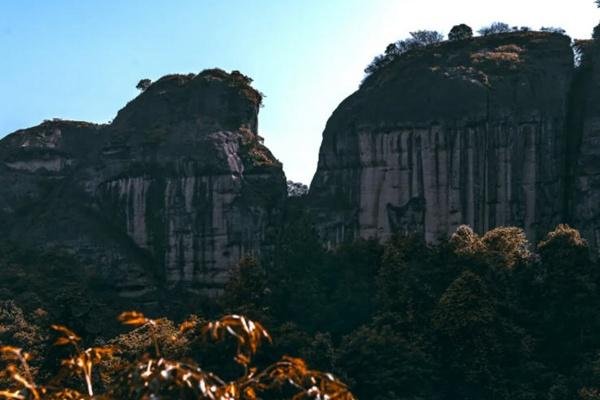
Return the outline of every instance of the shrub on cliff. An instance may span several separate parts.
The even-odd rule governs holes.
[[[490,25],[482,28],[478,30],[478,33],[482,36],[486,36],[503,33],[510,32],[513,30],[508,24],[500,22],[495,22]]]
[[[307,185],[304,184],[299,182],[294,182],[288,179],[287,184],[287,191],[288,197],[301,197],[307,195],[309,190]]]
[[[465,24],[461,24],[459,25],[455,25],[451,30],[448,35],[448,39],[452,41],[457,40],[462,40],[470,38],[473,36],[473,32],[472,28]]]
[[[442,33],[435,31],[424,30],[420,30],[415,32],[410,32],[411,37],[409,40],[414,46],[419,47],[425,46],[433,44],[438,43],[444,40],[444,36]]]
[[[541,27],[540,30],[542,32],[546,32],[562,34],[566,34],[566,32],[563,28],[559,27]]]
[[[410,32],[411,37],[389,44],[386,49],[384,54],[376,56],[365,70],[365,74],[369,75],[384,67],[393,61],[399,56],[411,50],[422,47],[438,43],[444,40],[444,36],[441,32],[426,30],[418,30],[420,31]]]

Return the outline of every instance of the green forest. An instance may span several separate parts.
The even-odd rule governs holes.
[[[577,231],[561,224],[538,244],[529,243],[520,228],[497,228],[480,237],[464,225],[447,241],[431,247],[415,237],[398,236],[382,245],[368,240],[342,246],[334,252],[323,251],[309,224],[298,223],[285,229],[271,260],[246,259],[240,264],[239,273],[230,283],[223,298],[226,311],[243,313],[274,327],[281,342],[279,352],[296,351],[310,363],[322,369],[333,371],[347,381],[359,399],[600,399],[600,334],[599,267],[591,260],[588,247]]]
[[[242,259],[221,296],[215,299],[170,292],[168,305],[150,312],[162,312],[174,321],[191,317],[201,321],[227,314],[238,314],[259,322],[268,329],[275,340],[260,347],[255,360],[258,365],[269,365],[285,355],[302,358],[313,368],[334,373],[361,399],[600,399],[600,272],[599,264],[592,260],[588,246],[577,230],[561,224],[538,243],[529,243],[520,228],[502,227],[477,236],[469,227],[461,226],[449,239],[432,246],[413,236],[397,236],[385,243],[358,240],[329,251],[322,246],[308,214],[301,207],[291,208],[285,225],[273,234],[275,244],[268,253]],[[42,376],[50,373],[63,353],[48,344],[50,323],[60,322],[88,335],[92,344],[112,343],[140,353],[151,344],[147,335],[122,333],[114,317],[124,302],[113,298],[97,277],[78,273],[69,254],[37,254],[5,244],[2,248],[0,330],[0,342],[29,349],[35,356],[31,366]],[[233,350],[225,344],[210,349],[204,344],[174,343],[167,345],[166,353],[196,355],[203,367],[227,377],[239,373],[239,366],[231,362]],[[176,325],[166,319],[161,320],[167,337]]]

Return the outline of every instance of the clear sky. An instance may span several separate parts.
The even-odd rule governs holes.
[[[228,70],[237,69],[253,78],[255,87],[266,94],[265,105],[259,116],[259,133],[265,137],[265,143],[283,163],[288,178],[309,184],[316,167],[322,132],[328,117],[342,100],[356,90],[363,76],[363,68],[391,42],[404,38],[413,30],[430,29],[446,32],[455,24],[465,22],[475,29],[495,21],[538,28],[543,25],[561,26],[574,38],[589,38],[593,28],[600,20],[600,10],[595,7],[593,0],[478,0],[219,0],[164,0],[0,0],[0,137],[18,129],[35,125],[52,117],[100,122],[110,121],[122,107],[138,93],[134,86],[142,78],[156,79],[165,74],[198,72],[206,68],[219,67]]]

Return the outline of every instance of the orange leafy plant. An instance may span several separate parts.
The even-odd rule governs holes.
[[[192,320],[183,322],[174,337],[192,334],[194,338],[218,341],[232,338],[238,343],[234,360],[244,367],[244,373],[239,377],[230,381],[226,381],[210,371],[205,371],[195,360],[170,360],[162,357],[157,336],[157,322],[136,311],[128,311],[121,314],[118,318],[125,325],[149,329],[156,354],[139,354],[135,360],[120,365],[103,393],[95,393],[93,383],[94,366],[101,366],[103,361],[112,358],[119,350],[113,347],[92,347],[81,351],[81,338],[68,328],[56,324],[51,327],[60,334],[55,342],[56,346],[71,345],[76,352],[73,356],[62,361],[62,366],[68,371],[75,371],[85,382],[87,393],[83,394],[75,389],[56,385],[36,385],[27,363],[29,356],[20,349],[8,346],[0,347],[0,356],[9,363],[6,370],[13,383],[11,387],[0,391],[0,399],[46,400],[51,399],[107,399],[174,399],[251,400],[261,398],[266,392],[280,390],[285,387],[293,389],[292,400],[309,399],[322,400],[326,399],[353,400],[353,396],[345,385],[330,374],[309,369],[303,360],[286,356],[279,361],[261,370],[253,365],[253,358],[263,341],[271,342],[271,337],[265,328],[259,323],[238,315],[228,315],[216,321],[204,323]],[[59,382],[63,379],[56,379],[52,382]]]
[[[28,360],[30,359],[30,355],[22,350],[22,349],[10,346],[0,346],[0,356],[11,363],[6,367],[6,371],[13,381],[22,386],[25,392],[29,394],[29,398],[36,399],[41,399],[40,390],[35,383],[29,367]],[[0,390],[0,397],[11,399],[25,399],[24,395],[18,390],[6,389],[8,390]],[[13,362],[17,362],[20,364],[21,370],[18,365]]]
[[[235,338],[237,342],[237,351],[234,359],[238,363],[246,367],[250,364],[252,356],[255,354],[263,339],[271,342],[272,340],[270,336],[260,323],[249,320],[242,316],[234,315],[230,315],[224,317],[217,321],[207,323],[202,329],[202,333],[208,334],[215,340],[223,340],[227,334]]]

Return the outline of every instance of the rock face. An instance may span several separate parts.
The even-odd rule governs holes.
[[[228,74],[220,70],[208,70],[196,75],[174,75],[161,78],[119,112],[111,125],[95,125],[82,122],[50,121],[33,128],[15,132],[0,141],[0,235],[33,245],[67,248],[116,286],[122,296],[140,297],[165,282],[168,287],[182,286],[208,293],[221,289],[231,267],[246,253],[260,252],[271,227],[276,224],[286,195],[286,181],[280,164],[263,144],[257,133],[257,115],[261,99],[260,93],[253,89],[248,78],[237,72]]]
[[[569,37],[550,33],[510,33],[462,41],[448,42],[409,52],[366,79],[360,89],[342,102],[330,118],[324,131],[317,171],[311,186],[309,200],[316,213],[320,231],[331,244],[360,237],[385,239],[395,231],[421,232],[427,240],[434,241],[451,233],[461,224],[469,224],[479,233],[500,225],[522,226],[533,240],[563,220],[565,205],[565,185],[567,145],[567,117],[571,84],[574,69]]]
[[[573,92],[573,103],[574,135],[571,154],[573,175],[570,190],[570,216],[574,226],[581,230],[582,234],[597,251],[600,249],[600,43],[587,43],[583,63],[577,76]]]

